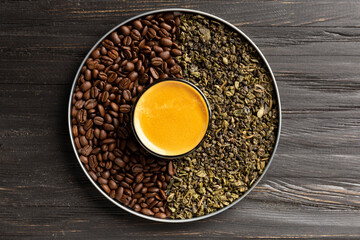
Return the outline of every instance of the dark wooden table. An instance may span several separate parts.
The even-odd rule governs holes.
[[[42,238],[47,239],[101,239],[108,238],[121,239],[164,238],[223,238],[227,237],[250,238],[360,239],[360,1],[331,0],[323,1],[252,1],[155,1],[71,1],[1,1],[0,6],[0,239]],[[67,103],[72,82],[79,65],[90,48],[109,29],[126,19],[142,12],[168,7],[181,7],[202,10],[219,16],[238,26],[256,43],[266,56],[278,81],[283,110],[283,127],[279,147],[273,163],[264,179],[246,198],[230,210],[206,220],[185,224],[165,224],[148,221],[131,215],[110,203],[90,183],[79,166],[72,149],[67,127]]]

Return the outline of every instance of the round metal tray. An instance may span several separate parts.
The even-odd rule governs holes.
[[[93,46],[85,57],[78,70],[73,82],[69,98],[68,113],[68,124],[70,137],[75,154],[82,169],[90,181],[101,194],[114,204],[126,211],[137,216],[150,220],[160,222],[175,223],[179,223],[196,221],[208,218],[220,213],[230,208],[236,204],[249,194],[255,187],[266,173],[274,157],[279,141],[281,129],[282,121],[280,98],[277,84],[272,71],[266,59],[262,53],[249,37],[236,27],[230,23],[214,15],[196,10],[177,8],[171,8],[167,9],[163,9],[146,12],[133,17],[121,23],[113,28],[101,37],[97,43]],[[76,84],[78,78],[81,72],[81,69],[90,55],[97,46],[110,34],[121,26],[141,17],[152,14],[164,12],[181,12],[199,14],[216,20],[228,26],[232,29],[237,32],[249,42],[257,51],[267,67],[272,78],[276,93],[279,116],[279,123],[275,147],[270,159],[265,169],[261,175],[247,192],[246,192],[238,199],[229,205],[213,213],[188,219],[162,219],[149,216],[143,214],[135,211],[123,205],[119,202],[109,197],[91,177],[80,160],[74,141],[72,132],[71,115],[71,103],[72,97]]]

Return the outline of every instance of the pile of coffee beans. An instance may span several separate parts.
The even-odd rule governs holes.
[[[146,86],[160,79],[171,77],[181,78],[181,68],[175,61],[175,57],[183,55],[176,42],[180,32],[180,21],[179,14],[171,12],[145,16],[124,25],[109,35],[91,54],[82,68],[72,98],[71,120],[73,137],[81,161],[90,175],[110,197],[116,199],[124,205],[144,214],[161,218],[170,217],[170,212],[167,208],[167,197],[165,192],[172,176],[176,173],[172,161],[158,159],[148,153],[138,144],[133,135],[130,124],[130,114],[133,103]]]

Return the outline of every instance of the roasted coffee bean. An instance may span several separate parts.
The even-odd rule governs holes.
[[[182,54],[181,50],[177,49],[172,49],[171,51],[171,55],[175,57],[178,56],[182,55]]]
[[[156,35],[156,30],[153,28],[149,27],[147,32],[147,36],[149,40],[153,39]]]
[[[113,64],[114,60],[111,58],[107,56],[102,56],[101,59],[101,61],[104,65],[108,66],[112,64]]]
[[[136,145],[134,141],[130,140],[127,141],[127,146],[131,152],[136,152],[138,151],[138,147],[137,143]]]
[[[143,194],[147,193],[148,188],[147,187],[143,187],[140,192]]]
[[[87,69],[85,72],[85,80],[90,81],[91,79],[91,70]]]
[[[111,192],[109,194],[110,198],[115,198],[116,193],[115,190],[111,190]]]
[[[155,57],[151,59],[151,64],[155,66],[159,66],[162,65],[163,61],[163,59],[159,57]]]
[[[127,188],[124,189],[124,194],[125,194],[131,197],[133,195],[132,190],[131,190]]]
[[[131,108],[131,106],[127,104],[120,105],[120,109],[119,107],[120,112],[125,113],[126,113],[130,112]]]
[[[155,200],[155,198],[153,197],[146,199],[145,203],[146,201],[146,205],[147,204],[150,206],[152,202],[153,203]],[[152,207],[148,207],[150,208]]]
[[[156,186],[155,185],[155,183],[153,182],[147,182],[149,183],[145,183],[144,186],[149,188],[150,187]],[[152,180],[153,179],[149,180],[152,181]]]
[[[131,174],[127,172],[125,175],[129,178],[131,179],[135,179],[135,177]]]
[[[144,208],[140,210],[142,211],[141,212],[146,215],[153,216],[154,214],[150,209]]]
[[[110,194],[111,191],[108,185],[104,184],[101,185],[101,186],[104,191],[108,194]]]
[[[153,48],[153,49],[156,53],[160,53],[164,51],[162,47],[155,45]]]
[[[124,189],[123,187],[119,187],[118,189],[117,187],[116,194],[115,198],[120,201],[121,198],[123,197]]]
[[[173,74],[176,74],[181,72],[181,67],[180,66],[176,64],[177,65],[175,65],[170,68],[170,72]]]
[[[101,184],[107,184],[108,182],[108,180],[102,177],[98,177],[98,183]]]
[[[104,117],[105,115],[105,111],[104,107],[100,104],[97,105],[99,112],[100,116]]]
[[[88,157],[82,155],[79,157],[81,162],[85,164],[88,164]]]
[[[90,94],[91,98],[96,99],[99,94],[99,89],[96,87],[92,87],[90,91]]]
[[[143,26],[140,20],[135,20],[133,23],[134,28],[135,28],[140,31],[142,30]]]
[[[129,59],[131,59],[133,56],[132,52],[129,50],[124,50],[123,52],[124,58]]]
[[[147,54],[151,53],[152,50],[150,46],[146,45],[145,45],[141,47],[141,52],[145,54]]]
[[[110,176],[110,172],[109,171],[105,171],[101,173],[101,175],[104,179],[108,179]]]
[[[163,38],[170,37],[171,37],[171,35],[166,29],[162,28],[158,31],[158,35]]]
[[[159,57],[160,57],[164,60],[166,60],[170,58],[171,56],[170,52],[168,51],[164,51],[160,53],[159,52]]]
[[[123,168],[127,165],[126,164],[121,158],[115,158],[114,163],[115,161],[115,165],[116,163],[119,167]]]
[[[115,175],[115,179],[118,181],[122,181],[124,178],[124,176],[120,174],[116,174],[118,175]]]
[[[83,92],[79,91],[77,91],[74,95],[76,99],[81,99],[83,96]]]
[[[144,178],[144,174],[143,173],[139,173],[136,177],[136,182],[138,183],[142,182],[142,181]]]
[[[75,146],[78,148],[76,149],[81,149],[81,145],[80,142],[79,137],[75,137],[74,140]]]
[[[175,172],[173,165],[171,161],[169,161],[168,166],[168,173],[171,177],[172,176],[176,173]]]
[[[160,40],[160,44],[165,47],[169,47],[173,44],[172,43],[171,39],[165,38],[161,38]]]
[[[93,69],[91,74],[93,79],[96,79],[99,73],[99,70],[95,69]]]
[[[126,36],[130,34],[130,30],[131,31],[129,27],[125,26],[121,26],[119,30],[120,30],[120,33]]]
[[[120,39],[117,33],[116,32],[112,32],[114,33],[111,33],[110,37],[111,41],[115,43],[115,44],[119,44],[121,40]]]
[[[108,39],[106,39],[102,41],[102,45],[107,49],[110,50],[114,47],[114,43],[110,40]]]
[[[138,87],[137,85],[137,92],[140,93],[143,91],[143,86],[139,85]]]
[[[90,98],[90,90],[88,90],[84,93],[83,98],[85,100],[91,99]]]
[[[111,49],[111,50],[107,52],[107,54],[110,58],[114,60],[118,58],[119,54],[115,49]]]
[[[110,106],[113,110],[114,111],[116,112],[119,111],[119,107],[115,102],[111,102],[110,105]]]
[[[131,208],[133,208],[136,203],[137,203],[137,199],[132,199],[129,206]]]
[[[156,192],[154,193],[159,192],[160,189],[156,187],[150,187],[149,189],[148,187],[148,192]],[[154,184],[153,182],[152,184]]]
[[[74,137],[78,137],[79,133],[78,135],[78,128],[75,124],[74,126],[73,124],[72,131]]]
[[[116,73],[115,72],[111,72],[113,73],[110,73],[107,79],[107,80],[109,83],[113,83],[117,78],[118,77]]]
[[[98,48],[94,50],[91,55],[92,58],[97,59],[101,56],[100,51]]]
[[[109,138],[104,140],[103,139],[102,144],[110,144],[115,142],[116,140],[113,138]]]
[[[87,146],[89,143],[85,136],[81,136],[80,139],[80,144],[83,146]]]
[[[151,177],[147,177],[149,176],[145,177],[142,181],[143,183],[147,183],[151,181]],[[153,174],[151,173],[150,173],[151,175]]]
[[[138,192],[143,188],[143,184],[142,183],[138,183],[134,188],[134,192]]]
[[[148,193],[150,192],[144,194],[144,196],[148,198],[152,197],[156,197],[154,196],[158,193]]]
[[[172,27],[168,24],[164,22],[163,22],[158,25],[162,28],[163,28],[169,32],[171,31]]]
[[[119,85],[119,89],[123,90],[128,89],[131,82],[130,79],[126,78],[124,78],[120,81]]]
[[[136,164],[132,166],[132,172],[136,174],[142,172],[143,170],[143,166],[140,164]]]
[[[93,128],[89,128],[87,132],[86,133],[85,137],[89,140],[92,140],[94,137],[94,129]]]
[[[124,181],[123,181],[119,183],[121,184],[120,185],[125,188],[130,188],[130,185]]]
[[[133,208],[136,212],[142,211],[141,210],[141,208],[139,204],[135,204]]]
[[[95,69],[97,62],[95,61],[90,61],[87,63],[87,67],[91,70]]]
[[[108,91],[104,91],[101,95],[101,102],[105,103],[108,99],[109,97],[109,92]]]
[[[140,61],[137,61],[135,69],[136,71],[140,71],[141,70],[143,66],[142,65],[142,60],[138,60]]]
[[[85,81],[80,87],[80,89],[84,92],[90,89],[92,85],[91,84],[89,81]]]
[[[105,80],[108,78],[106,73],[104,72],[100,72],[98,76],[100,78],[98,79]]]
[[[156,68],[150,67],[150,72],[153,78],[155,79],[159,79],[159,73],[154,69]]]
[[[90,155],[89,158],[89,165],[91,168],[91,169],[95,170],[95,168],[96,168],[98,164],[97,157],[94,155]]]
[[[111,189],[117,189],[118,187],[118,186],[114,180],[110,180],[108,184]]]
[[[113,131],[115,128],[112,124],[106,123],[105,123],[101,126],[103,126],[104,130],[109,131]]]
[[[81,153],[86,156],[89,156],[92,150],[92,146],[88,145],[86,146],[85,146],[81,149]]]
[[[124,179],[126,183],[130,184],[134,182],[133,181],[131,178],[127,177],[124,178]]]
[[[133,39],[137,41],[139,41],[141,38],[141,34],[137,29],[133,29],[130,34],[130,35],[132,38]]]
[[[155,201],[151,201],[153,202],[149,204],[149,208],[151,209],[161,200],[153,200]]]
[[[160,195],[162,199],[166,200],[167,197],[165,193],[162,189],[158,190],[160,191]]]
[[[132,42],[132,38],[130,36],[126,36],[123,40],[123,45],[126,46],[130,46]]]
[[[131,81],[135,81],[138,77],[138,73],[135,71],[131,72],[128,76],[128,77]]]
[[[84,105],[85,108],[88,109],[92,109],[96,107],[97,103],[96,99],[90,99],[86,101]]]
[[[164,219],[168,217],[167,216],[166,214],[162,212],[159,212],[154,215],[156,218],[160,218]]]
[[[127,62],[125,66],[124,70],[128,72],[132,72],[135,68],[135,67],[134,63],[130,62]]]
[[[78,111],[77,114],[77,122],[81,124],[84,124],[86,122],[87,118],[87,111],[83,109],[82,109]]]
[[[174,59],[172,58],[168,58],[170,59],[166,60],[167,67],[171,67],[175,65],[176,65],[176,63]],[[170,70],[167,68],[166,69],[166,70],[169,74]]]
[[[162,182],[158,180],[157,179],[156,184],[161,190],[162,186]]]
[[[95,125],[99,125],[100,126],[104,124],[104,119],[102,117],[98,116],[96,116],[93,120],[93,121]]]
[[[123,196],[119,201],[125,205],[126,206],[128,206],[130,204],[131,198],[130,196],[124,195]]]
[[[167,22],[171,22],[173,20],[175,16],[174,17],[174,13],[170,12],[167,12],[169,13],[165,13],[163,16],[163,19]]]
[[[88,172],[91,177],[94,181],[97,181],[97,177],[98,178],[96,174],[92,171],[91,170]]]
[[[123,93],[123,97],[126,101],[130,101],[132,97],[131,94],[132,93],[128,90],[124,90]]]

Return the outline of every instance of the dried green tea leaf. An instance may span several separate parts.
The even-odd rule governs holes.
[[[219,22],[199,15],[183,14],[181,18],[181,31],[179,45],[183,54],[175,59],[181,65],[184,78],[192,82],[203,91],[211,106],[212,114],[210,130],[201,146],[188,156],[174,162],[177,172],[169,184],[166,192],[168,196],[168,208],[172,213],[171,218],[184,219],[205,215],[216,211],[230,204],[244,194],[250,188],[263,172],[266,167],[274,148],[278,124],[278,113],[275,90],[271,76],[260,56],[247,40],[243,38],[236,32]]]

